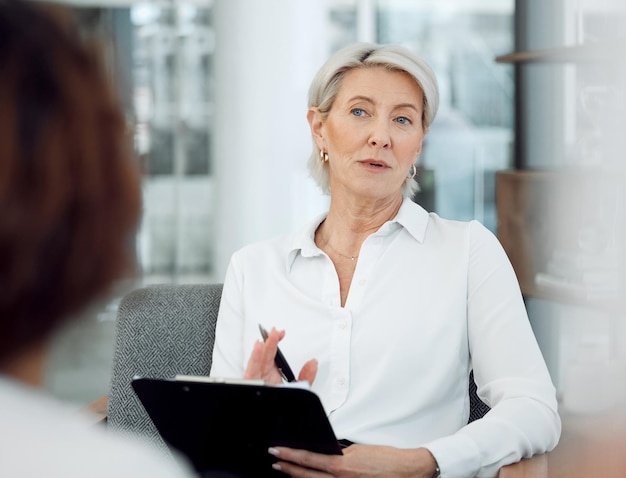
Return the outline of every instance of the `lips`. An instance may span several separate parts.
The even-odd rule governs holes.
[[[366,159],[368,160],[363,160],[359,162],[362,163],[362,164],[373,167],[382,169],[390,167],[384,161],[371,159]]]

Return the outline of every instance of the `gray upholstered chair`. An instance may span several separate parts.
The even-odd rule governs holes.
[[[164,444],[131,387],[131,380],[136,375],[160,378],[171,378],[177,374],[208,375],[210,370],[215,327],[222,289],[222,284],[207,285],[158,285],[132,291],[122,299],[118,312],[111,387],[108,402],[108,426],[127,434],[140,434],[162,448]],[[489,408],[476,396],[474,378],[470,376],[471,421],[483,415]]]
[[[222,289],[222,284],[205,285],[157,285],[135,290],[123,297],[118,310],[112,374],[107,413],[107,425],[124,434],[140,434],[158,446],[165,446],[131,387],[131,380],[136,375],[157,378],[173,378],[176,374],[208,375],[210,370],[215,327]]]

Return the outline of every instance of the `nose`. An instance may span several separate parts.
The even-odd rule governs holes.
[[[377,123],[375,127],[371,133],[368,142],[369,146],[374,148],[389,149],[391,146],[391,140],[387,126]]]

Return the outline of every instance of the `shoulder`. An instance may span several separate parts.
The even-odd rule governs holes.
[[[0,387],[0,427],[2,431],[0,445],[4,456],[0,464],[0,476],[62,476],[70,478],[88,476],[95,477],[106,476],[131,477],[142,476],[179,478],[192,476],[190,468],[184,463],[176,461],[167,454],[133,438],[120,436],[90,421],[81,412],[25,387],[11,385],[7,387]],[[5,410],[7,405],[11,405],[10,413]]]
[[[90,471],[83,476],[101,476],[91,474],[90,470],[93,466],[97,466],[102,476],[134,477],[141,476],[149,476],[153,478],[182,478],[192,476],[191,467],[179,457],[173,458],[166,449],[159,450],[155,446],[134,437],[118,435],[115,431],[91,428],[77,434],[63,444],[65,450],[59,450],[59,455],[67,455],[67,450],[71,450],[72,456],[80,457],[79,462],[84,471]]]
[[[475,239],[475,236],[482,238],[486,234],[490,234],[489,230],[477,220],[471,220],[467,221],[444,218],[433,212],[429,212],[427,217],[426,238],[432,237],[438,240],[461,241],[469,242]]]
[[[82,436],[81,444],[76,444],[77,448],[82,448],[81,455],[86,463],[100,463],[104,469],[109,468],[108,476],[122,476],[126,477],[149,476],[155,478],[182,478],[192,476],[191,467],[179,456],[173,457],[166,449],[157,449],[155,445],[140,441],[138,438],[118,435],[114,432],[103,429],[90,430],[88,434]]]
[[[487,242],[498,241],[493,232],[476,219],[466,221],[447,219],[441,217],[435,213],[429,212],[429,229],[433,230],[437,230],[450,235],[460,235],[473,242]]]
[[[483,261],[500,264],[509,262],[506,254],[496,235],[478,220],[464,221],[445,219],[434,213],[429,213],[429,220],[425,240],[427,244],[440,249],[464,251],[469,260],[469,266]]]
[[[437,247],[446,246],[456,248],[465,246],[466,249],[477,243],[485,243],[498,244],[497,240],[492,232],[477,220],[463,221],[443,218],[434,212],[428,212],[419,205],[410,200],[405,199],[395,220],[402,225],[408,233],[412,235],[418,242]]]

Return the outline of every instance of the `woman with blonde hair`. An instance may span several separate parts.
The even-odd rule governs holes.
[[[217,326],[212,376],[258,378],[277,385],[283,379],[274,362],[278,343],[300,379],[309,381],[322,402],[337,437],[350,444],[339,457],[280,447],[272,447],[268,452],[276,457],[274,468],[294,477],[456,477],[495,476],[502,466],[553,448],[559,439],[560,427],[555,390],[531,329],[514,271],[496,237],[479,223],[446,220],[414,203],[416,162],[439,104],[436,78],[426,63],[406,48],[390,45],[355,44],[338,51],[324,64],[311,84],[307,116],[314,144],[309,166],[312,176],[330,199],[329,210],[298,232],[245,247],[233,255],[226,276]],[[492,408],[486,416],[469,424],[468,380],[473,369],[480,398]],[[266,343],[258,339],[258,323],[272,330]]]

